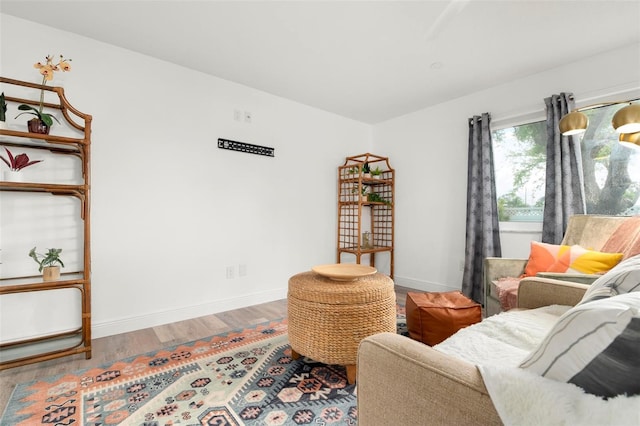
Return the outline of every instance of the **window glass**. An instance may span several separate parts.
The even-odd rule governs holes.
[[[586,201],[588,214],[625,215],[640,214],[640,146],[619,143],[619,136],[611,125],[613,114],[627,104],[617,104],[611,106],[591,108],[583,111],[589,118],[588,130],[580,137],[573,137],[580,140],[581,146]],[[546,159],[546,125],[544,121],[540,121],[492,131],[499,217],[500,221],[519,222],[541,222],[543,213]]]
[[[492,133],[498,209],[500,221],[527,222],[541,222],[543,214],[546,160],[546,125],[544,121],[535,122],[497,130]]]
[[[583,112],[589,117],[589,125],[581,141],[587,213],[592,214],[621,215],[632,215],[640,213],[638,202],[640,195],[640,147],[636,145],[628,145],[619,143],[619,135],[614,130],[611,124],[613,115],[627,104],[619,104],[610,106],[590,109]]]

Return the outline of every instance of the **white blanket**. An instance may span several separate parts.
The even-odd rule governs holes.
[[[640,425],[640,396],[630,397],[618,397],[607,400],[586,393],[577,386],[548,379],[518,368],[521,361],[541,341],[557,320],[570,307],[554,305],[526,311],[511,311],[492,316],[475,325],[463,329],[434,348],[440,351],[465,360],[478,366],[486,386],[499,415],[504,425]]]

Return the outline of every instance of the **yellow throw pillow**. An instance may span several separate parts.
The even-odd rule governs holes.
[[[561,252],[557,259],[547,270],[547,272],[560,272],[590,274],[595,274],[607,272],[619,263],[623,257],[623,253],[607,253],[594,251],[586,249],[578,245],[574,245],[569,248],[571,249]]]
[[[555,264],[559,257],[570,250],[572,246],[564,245],[557,245],[539,242],[535,241],[531,241],[530,255],[526,265],[524,273],[521,277],[533,277],[539,272],[544,272],[548,271],[548,268]]]

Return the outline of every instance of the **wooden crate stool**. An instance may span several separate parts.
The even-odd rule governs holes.
[[[394,284],[392,278],[379,273],[349,281],[336,281],[310,271],[295,275],[288,280],[288,335],[294,359],[303,355],[316,361],[331,365],[345,365],[347,372],[347,377],[350,384],[355,383],[356,373],[357,350],[361,340],[371,335],[383,332],[396,332],[397,323]]]
[[[432,292],[422,293],[408,292],[406,300],[406,319],[409,336],[413,339],[431,346],[436,345],[455,333],[460,329],[481,321],[481,305],[469,299],[459,291],[450,292]]]

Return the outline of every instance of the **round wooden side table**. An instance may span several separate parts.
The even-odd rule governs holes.
[[[294,359],[301,355],[326,364],[345,365],[349,383],[355,383],[356,373],[357,349],[361,340],[371,335],[383,332],[396,332],[396,300],[393,280],[388,276],[378,273],[348,281],[337,281],[311,271],[291,276],[288,285],[288,333]]]

